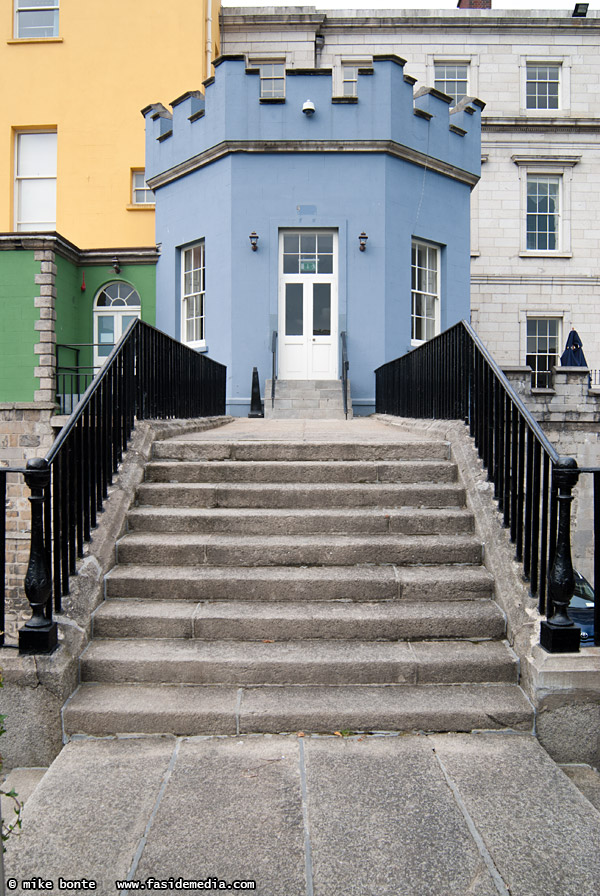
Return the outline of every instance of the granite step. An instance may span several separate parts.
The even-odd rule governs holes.
[[[81,680],[103,682],[154,682],[188,684],[224,684],[240,687],[247,685],[317,685],[398,684],[442,684],[475,682],[518,683],[518,660],[503,641],[354,641],[350,644],[343,640],[269,641],[212,641],[193,639],[95,639],[88,645],[80,659]]]
[[[459,601],[402,602],[393,600],[376,602],[329,601],[216,601],[195,603],[191,601],[162,600],[108,599],[93,614],[93,638],[138,638],[261,641],[266,639],[278,641],[310,640],[422,640],[463,638],[473,640],[501,639],[505,632],[505,617],[496,604],[486,599]]]
[[[425,565],[417,567],[376,566],[277,567],[190,567],[143,565],[116,565],[105,578],[106,597],[140,599],[145,601],[164,600],[189,601],[229,600],[248,601],[374,601],[455,601],[489,599],[493,593],[493,577],[482,566],[458,566],[440,567]]]
[[[147,483],[140,484],[137,495],[137,505],[151,505],[163,507],[293,508],[374,507],[387,507],[391,508],[410,507],[420,508],[463,507],[465,502],[465,489],[459,483],[427,483],[409,484],[389,483],[323,483],[301,484],[291,482],[286,484],[260,483],[224,483],[216,485],[201,483]]]
[[[396,443],[340,442],[300,442],[296,441],[274,442],[250,441],[246,442],[202,441],[178,438],[154,442],[152,455],[156,459],[210,461],[291,461],[295,463],[301,461],[362,461],[423,460],[427,459],[450,460],[449,443],[442,441],[405,441]]]
[[[438,460],[374,461],[299,461],[290,463],[286,461],[214,461],[153,461],[147,464],[145,474],[146,482],[187,483],[234,483],[238,482],[261,483],[396,483],[455,482],[457,477],[456,465],[448,461]]]
[[[381,731],[434,732],[510,729],[531,732],[533,725],[533,707],[517,685],[495,684],[423,685],[417,688],[409,685],[291,686],[236,687],[209,685],[83,683],[63,709],[63,725],[68,736],[82,733],[99,737],[122,733],[193,735],[289,732],[318,733]]]
[[[463,564],[476,565],[482,563],[482,544],[476,537],[467,535],[445,536],[409,536],[391,535],[369,536],[327,536],[321,535],[279,536],[194,535],[150,532],[141,534],[127,534],[117,542],[117,563],[122,564],[212,566],[311,566],[377,564]]]
[[[235,532],[240,535],[265,535],[362,534],[447,535],[472,533],[474,526],[472,514],[463,509],[427,509],[365,508],[360,510],[348,509],[295,509],[213,508],[137,507],[128,514],[128,530],[132,532],[155,532],[190,534],[225,534]]]

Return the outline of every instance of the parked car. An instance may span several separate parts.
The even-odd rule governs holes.
[[[581,628],[581,633],[580,642],[581,646],[594,646],[594,615],[595,597],[594,590],[588,581],[579,573],[574,570],[575,582],[575,590],[570,604],[568,609],[569,615],[573,622]]]

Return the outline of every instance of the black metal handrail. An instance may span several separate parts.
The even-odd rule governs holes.
[[[348,397],[347,393],[349,365],[347,347],[347,335],[345,331],[340,332],[342,361],[341,366],[342,372],[341,376],[342,382],[343,406],[346,420],[348,415]]]
[[[271,342],[272,364],[271,393],[271,406],[274,407],[275,393],[275,387],[277,376],[276,377],[277,365],[277,344],[278,334],[276,330],[272,331]]]
[[[29,460],[26,470],[9,470],[23,474],[31,490],[32,516],[31,555],[25,589],[33,610],[32,619],[18,632],[21,652],[47,652],[56,645],[56,626],[51,622],[52,610],[61,610],[61,598],[69,592],[69,577],[75,574],[77,559],[83,557],[84,542],[89,541],[111,484],[130,439],[135,420],[203,417],[222,415],[225,411],[226,367],[198,353],[138,319],[133,321],[89,386],[45,457]],[[2,469],[0,489],[5,488],[7,469]],[[1,603],[4,614],[5,580],[3,575]],[[4,511],[0,516],[4,524]]]
[[[551,650],[578,650],[579,629],[570,622],[566,609],[575,588],[570,555],[570,514],[571,492],[579,472],[574,459],[560,457],[475,332],[465,320],[458,324],[409,353],[380,367],[376,372],[376,411],[382,413],[414,418],[461,419],[468,424],[480,457],[494,486],[494,494],[516,550],[516,559],[521,563],[532,594],[538,598],[539,613],[549,616],[542,631],[542,645]]]

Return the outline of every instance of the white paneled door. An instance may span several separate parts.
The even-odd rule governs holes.
[[[321,379],[325,380],[338,378],[338,303],[337,280],[337,232],[317,230],[280,231],[279,264],[279,378],[284,379],[310,380]]]

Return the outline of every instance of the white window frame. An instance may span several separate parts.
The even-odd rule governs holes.
[[[475,54],[438,55],[430,54],[427,57],[427,84],[434,85],[436,80],[435,73],[436,65],[467,65],[467,96],[476,97],[479,92],[479,56]]]
[[[520,74],[520,114],[525,116],[540,117],[560,117],[569,114],[570,102],[571,63],[569,58],[563,57],[541,57],[521,56],[519,60]],[[559,94],[558,109],[535,109],[527,107],[527,65],[558,66],[559,70]]]
[[[33,40],[56,39],[59,35],[59,4],[60,0],[45,0],[44,5],[31,5],[30,0],[14,0],[14,39],[21,40]],[[21,13],[44,12],[50,12],[54,11],[54,20],[52,30],[52,34],[32,35],[22,34]]]
[[[553,157],[541,155],[513,155],[512,160],[518,166],[520,183],[520,247],[519,256],[524,257],[559,257],[568,258],[572,257],[571,244],[571,193],[572,169],[581,159],[580,155]],[[559,178],[559,183],[557,248],[552,250],[548,249],[531,250],[527,248],[527,189],[528,179],[534,176]]]
[[[206,351],[206,291],[205,240],[203,239],[180,249],[181,281],[181,342],[199,351]],[[199,290],[186,290],[186,273],[192,273],[196,270],[200,272]],[[200,320],[200,338],[188,339],[188,324],[190,320]],[[201,306],[200,313],[188,318],[188,301],[192,299],[198,299]],[[196,249],[201,249],[200,267],[193,268],[193,254]],[[192,266],[188,267],[188,259]]]
[[[372,57],[344,56],[336,58],[333,68],[333,96],[336,98],[348,98],[346,99],[358,98],[358,88],[359,68],[365,68],[372,69],[373,64]],[[354,92],[349,93],[345,93],[345,84],[354,83]],[[355,74],[354,78],[347,78],[345,70],[351,68],[355,70]]]
[[[271,57],[267,58],[253,58],[249,64],[253,68],[257,68],[259,72],[260,88],[259,92],[260,100],[273,101],[285,101],[286,91],[286,61],[285,57]],[[282,81],[282,93],[264,92],[265,87],[268,82],[274,82],[277,81]],[[281,66],[282,72],[281,76],[273,74],[273,66]]]
[[[440,246],[418,238],[413,238],[411,242],[411,303],[410,307],[411,323],[411,346],[420,346],[428,339],[421,339],[414,336],[415,329],[414,325],[415,317],[415,301],[418,295],[431,297],[434,301],[434,316],[418,316],[422,319],[433,320],[434,333],[428,338],[432,338],[440,333],[441,309],[441,257]],[[426,291],[413,288],[413,273],[414,269],[413,254],[415,249],[425,249],[428,253],[433,253],[435,258],[435,272],[436,278],[435,289]]]
[[[56,157],[57,149],[57,130],[41,130],[37,131],[15,131],[14,156],[14,230],[20,232],[52,231],[56,230],[56,199],[57,165]],[[22,208],[21,195],[23,187],[27,184],[33,185],[36,181],[53,183],[54,199],[54,220],[40,221],[24,221],[22,214]],[[54,164],[47,171],[34,174],[23,174],[21,170],[21,144],[22,138],[36,136],[55,136]]]
[[[435,58],[434,63],[434,79],[433,83],[436,88],[447,95],[453,97],[452,107],[456,105],[464,98],[471,95],[470,91],[469,70],[469,63],[466,61],[443,61]],[[466,75],[465,79],[459,79],[457,78],[451,79],[447,77],[441,78],[437,78],[437,73],[438,66],[460,66],[466,68]],[[463,80],[466,82],[465,93],[459,97],[450,93],[444,88],[438,86],[438,81],[442,81],[445,83],[450,80],[456,81]]]
[[[129,317],[141,318],[141,297],[133,285],[127,281],[113,280],[103,285],[98,291],[94,299],[93,311],[94,367],[96,371],[100,369],[115,345],[122,336],[124,331],[130,322],[123,326],[124,318]],[[103,345],[100,341],[100,319],[107,317],[113,318],[113,341]],[[114,292],[116,287],[117,296],[106,295],[110,301],[105,304],[99,304],[100,299],[107,290]],[[102,348],[109,349],[103,353]]]
[[[552,382],[551,375],[552,367],[558,365],[561,352],[563,323],[564,317],[563,312],[540,310],[541,311],[530,310],[526,312],[523,324],[523,343],[524,349],[523,356],[526,363],[533,353],[536,357],[547,353],[537,352],[531,353],[528,350],[528,335],[529,323],[535,321],[557,321],[556,348],[555,364],[550,366],[547,370],[543,370],[542,374],[548,374],[548,383],[540,385],[538,381],[538,372],[536,368],[532,367],[531,383],[532,388],[552,388]]]
[[[131,204],[136,206],[143,205],[155,205],[155,200],[153,191],[148,188],[145,178],[145,169],[139,169],[131,168]]]

